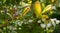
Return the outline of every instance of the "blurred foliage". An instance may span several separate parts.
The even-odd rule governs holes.
[[[0,33],[60,33],[60,0],[0,0]]]

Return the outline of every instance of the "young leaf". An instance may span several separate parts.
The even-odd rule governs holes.
[[[44,9],[42,13],[49,12],[50,12],[51,9],[52,11],[52,4],[48,5],[44,8]]]
[[[34,4],[33,8],[36,16],[38,18],[40,18],[41,13],[42,9],[41,4],[39,1],[36,1]]]
[[[30,7],[26,7],[23,11],[21,16],[25,16],[30,10]]]

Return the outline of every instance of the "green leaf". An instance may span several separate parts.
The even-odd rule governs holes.
[[[0,24],[4,23],[3,22],[3,20],[0,20]]]
[[[7,0],[3,0],[3,3],[7,2],[5,1]]]

